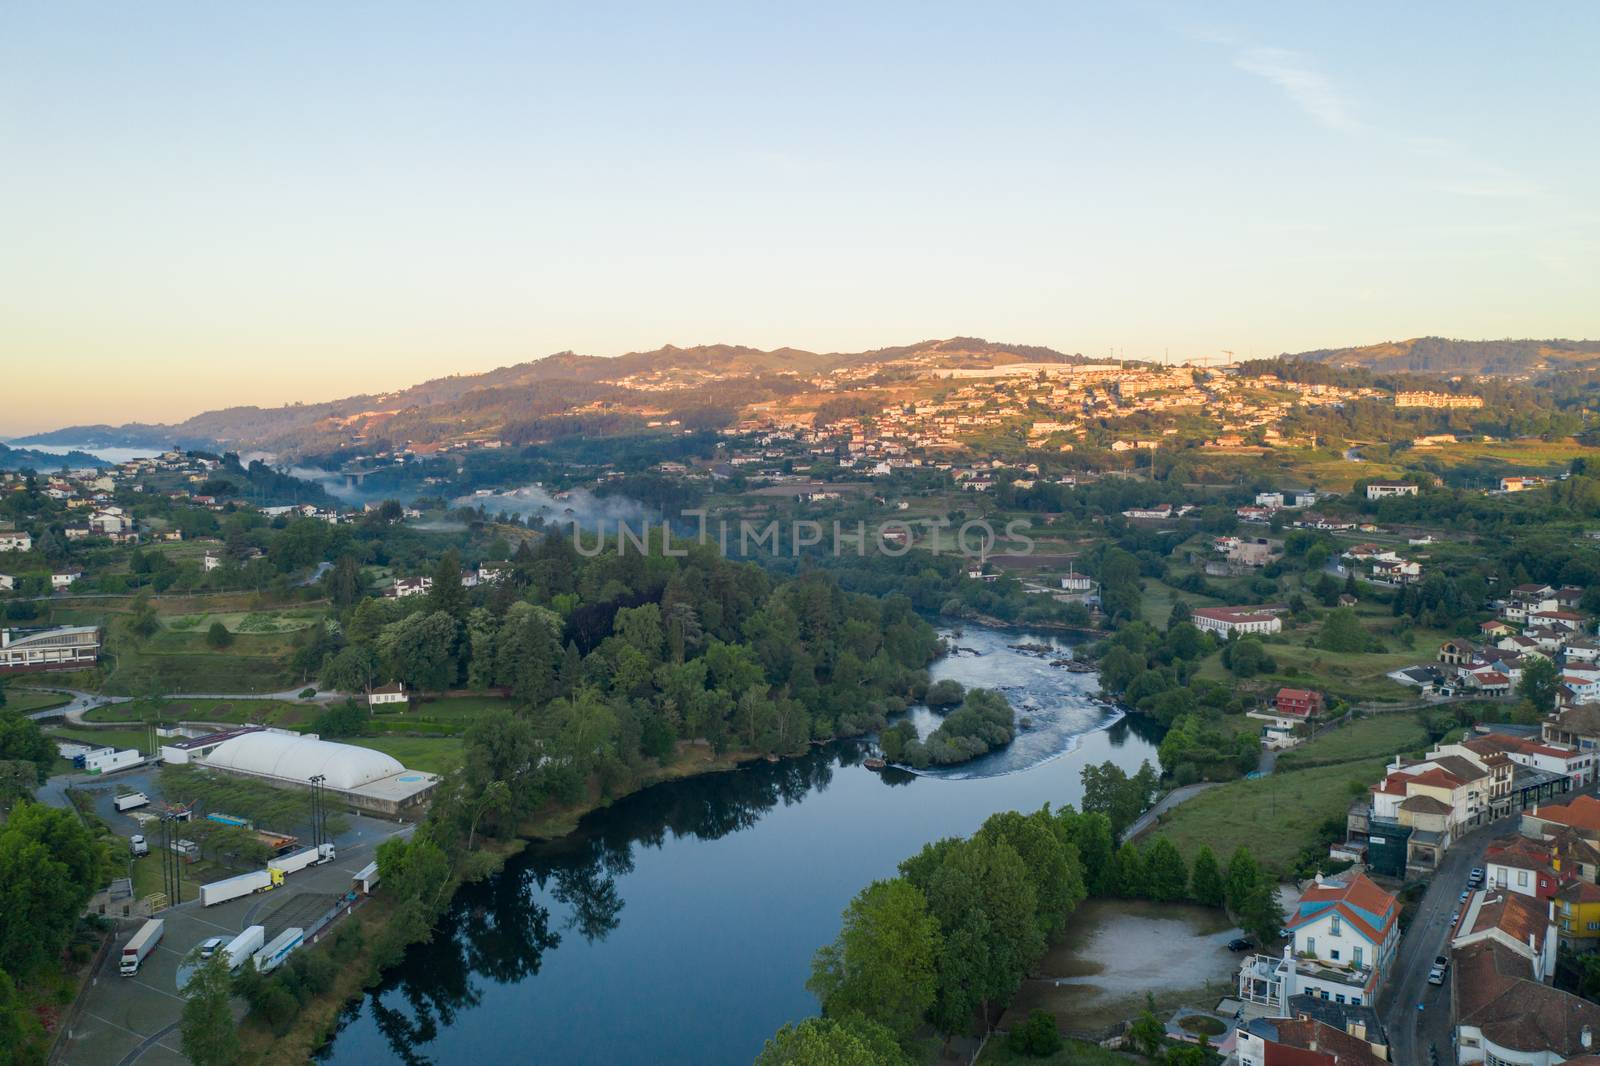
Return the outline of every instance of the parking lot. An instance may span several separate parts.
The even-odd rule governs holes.
[[[156,1064],[183,1063],[177,1026],[184,1001],[180,993],[180,964],[193,948],[211,936],[233,937],[251,924],[264,924],[268,940],[287,927],[305,927],[325,914],[350,892],[352,876],[374,859],[377,846],[391,837],[410,833],[413,826],[346,812],[351,827],[334,838],[338,857],[332,862],[291,874],[280,888],[203,909],[195,900],[160,913],[166,924],[162,941],[133,977],[121,977],[118,972],[121,947],[142,924],[142,919],[121,922],[115,941],[84,990],[78,1010],[58,1048],[57,1061],[78,1066],[131,1063]],[[154,770],[140,770],[104,777],[53,778],[39,798],[66,807],[65,785],[86,789],[94,798],[94,809],[119,836],[146,832],[134,814],[117,812],[112,801],[120,786],[144,792],[154,800],[158,795]],[[288,827],[285,831],[306,833],[305,827]]]

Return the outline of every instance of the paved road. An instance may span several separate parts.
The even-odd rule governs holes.
[[[71,702],[64,706],[31,713],[28,717],[39,720],[64,716],[70,725],[92,727],[97,725],[123,727],[129,723],[96,723],[86,721],[83,716],[85,712],[96,707],[132,702],[133,697],[111,696],[57,687],[29,686],[31,690],[54,692],[71,697]],[[302,685],[291,689],[265,693],[169,693],[162,698],[173,701],[218,700],[253,700],[298,701],[306,686]],[[342,693],[319,690],[310,702],[322,702],[344,698]]]
[[[1397,1066],[1429,1066],[1428,1051],[1430,1043],[1437,1045],[1441,1066],[1454,1063],[1450,991],[1453,972],[1442,986],[1427,985],[1427,975],[1436,956],[1449,953],[1447,944],[1451,917],[1460,909],[1459,895],[1465,888],[1471,868],[1482,866],[1486,848],[1496,840],[1516,832],[1518,817],[1514,815],[1475,829],[1450,848],[1429,880],[1429,887],[1407,932],[1403,937],[1379,1003],[1379,1012],[1391,1042],[1390,1061]]]
[[[1163,813],[1205,791],[1216,786],[1222,782],[1203,782],[1181,787],[1172,790],[1128,827],[1121,838],[1126,841],[1132,841],[1155,825]]]

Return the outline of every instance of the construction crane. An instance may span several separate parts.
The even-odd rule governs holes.
[[[1229,357],[1229,364],[1233,363],[1235,354],[1233,350],[1221,349],[1222,352]]]

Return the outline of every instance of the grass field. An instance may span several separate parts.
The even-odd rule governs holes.
[[[5,691],[5,709],[23,713],[32,713],[61,706],[70,702],[70,698],[53,692],[41,692],[22,690],[12,688]]]
[[[1382,714],[1358,720],[1329,732],[1280,755],[1277,761],[1277,770],[1281,772],[1362,760],[1408,752],[1427,745],[1430,737],[1417,714]]]
[[[46,734],[54,738],[101,746],[106,746],[122,749],[133,748],[145,750],[147,735],[144,730],[94,729],[67,727],[53,727],[45,730]]]
[[[322,612],[309,610],[224,612],[174,615],[163,616],[162,623],[167,629],[182,632],[206,632],[215,622],[221,622],[229,632],[237,634],[260,634],[293,632],[311,627],[322,616]]]
[[[168,701],[162,708],[160,716],[165,721],[201,721],[234,724],[260,724],[287,727],[306,725],[322,711],[321,706],[277,700],[235,700]],[[115,704],[94,708],[84,714],[85,720],[98,723],[138,722],[147,709],[138,704]]]
[[[1180,598],[1192,608],[1218,605],[1222,601],[1180,590],[1153,578],[1143,578],[1141,582],[1143,591],[1141,598],[1141,614],[1144,620],[1164,630],[1168,622],[1174,602]]]
[[[108,694],[135,695],[155,690],[170,692],[269,692],[292,688],[296,679],[288,672],[287,661],[293,650],[292,635],[240,632],[228,648],[219,650],[207,645],[203,629],[191,632],[163,629],[145,642],[130,639],[125,632],[116,632],[109,646],[114,667],[103,688]]]
[[[462,741],[455,737],[427,737],[388,736],[349,738],[341,742],[381,751],[399,760],[406,768],[440,774],[444,774],[460,765],[462,758]]]
[[[1387,673],[1400,667],[1431,662],[1433,655],[1427,642],[1419,637],[1416,650],[1375,653],[1339,653],[1303,646],[1309,631],[1298,631],[1291,636],[1295,643],[1269,643],[1264,646],[1278,665],[1271,673],[1249,679],[1243,684],[1269,693],[1279,687],[1313,684],[1327,693],[1351,700],[1379,700],[1402,702],[1415,696],[1415,691],[1388,678]],[[1196,676],[1233,685],[1241,684],[1222,664],[1219,652],[1203,662]]]
[[[1260,864],[1281,873],[1291,865],[1299,852],[1316,838],[1319,827],[1330,818],[1343,819],[1354,796],[1351,783],[1369,786],[1383,770],[1387,760],[1378,758],[1230,782],[1203,792],[1167,813],[1153,832],[1170,838],[1190,861],[1203,843],[1210,846],[1222,862],[1240,845],[1248,846]]]

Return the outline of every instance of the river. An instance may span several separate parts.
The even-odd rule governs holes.
[[[414,946],[380,986],[347,1010],[322,1060],[339,1066],[383,1062],[473,1066],[505,1061],[551,1064],[748,1064],[779,1025],[816,1013],[816,1002],[804,987],[812,953],[838,931],[840,913],[853,894],[931,840],[974,831],[992,812],[1077,802],[1081,766],[1110,759],[1131,772],[1156,753],[1150,730],[1093,699],[1095,677],[1048,666],[1069,650],[1055,638],[968,626],[953,643],[966,650],[936,662],[932,675],[974,685],[1004,685],[1013,704],[1036,723],[1005,750],[935,774],[872,773],[860,765],[868,744],[842,741],[798,758],[656,786],[585,817],[577,832],[559,841],[532,845],[493,879],[461,889],[430,944]],[[1057,651],[1041,657],[1008,646],[1023,641],[1053,644]]]

